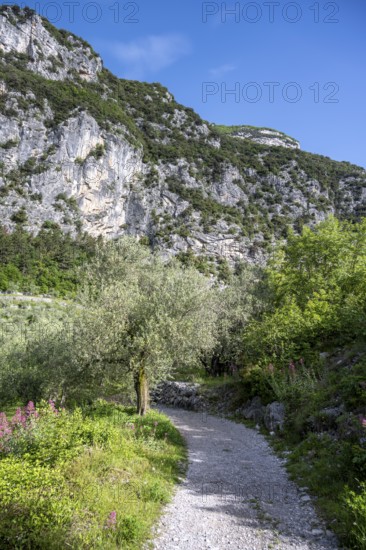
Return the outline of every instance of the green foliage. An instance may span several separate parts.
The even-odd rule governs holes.
[[[167,418],[153,411],[143,419],[135,417],[128,408],[100,401],[82,410],[59,411],[52,405],[41,404],[38,417],[29,428],[28,446],[13,445],[15,453],[8,449],[7,454],[0,453],[0,546],[6,548],[81,548],[139,550],[150,534],[151,525],[156,519],[162,505],[168,501],[185,457],[183,439]],[[14,438],[19,439],[19,430],[14,433]]]
[[[350,490],[348,487],[344,495],[344,505],[349,515],[347,527],[348,527],[350,536],[349,537],[351,544],[351,548],[358,550],[366,550],[366,482],[361,482],[357,492]]]
[[[27,222],[28,218],[25,208],[24,207],[22,208],[13,214],[12,213],[11,220],[13,222],[20,226],[24,225]]]
[[[266,372],[258,366],[256,366],[240,371],[240,378],[241,388],[247,399],[251,399],[257,396],[260,396],[263,403],[266,404],[275,400],[276,396],[271,386],[270,381]]]
[[[358,224],[343,223],[331,217],[326,221],[320,224],[314,230],[304,227],[301,237],[290,233],[287,244],[279,251],[268,269],[269,283],[273,298],[268,310],[261,319],[252,323],[245,336],[246,350],[249,361],[273,362],[282,365],[286,364],[292,359],[307,358],[310,349],[317,347],[321,350],[334,344],[344,343],[363,337],[366,324],[366,219]]]
[[[201,353],[210,349],[215,343],[215,326],[218,310],[215,291],[210,289],[208,281],[193,268],[184,268],[172,259],[168,264],[132,239],[125,238],[116,243],[110,243],[100,250],[95,261],[86,272],[84,292],[81,296],[85,314],[82,324],[82,348],[76,352],[75,362],[87,366],[83,381],[84,388],[89,382],[96,388],[97,384],[116,383],[123,375],[131,374],[139,385],[141,376],[148,383],[153,383],[167,376],[178,363],[197,363]]]
[[[37,236],[33,236],[24,231],[19,227],[12,233],[0,228],[0,291],[16,290],[28,292],[53,293],[57,295],[65,295],[75,293],[79,280],[77,268],[92,257],[95,251],[96,241],[85,234],[73,238],[69,235],[63,234],[55,222],[45,222],[42,229]],[[26,221],[26,213],[22,210],[13,215],[13,220],[20,226]],[[63,196],[59,196],[58,200],[65,200],[69,206],[73,207],[73,201]]]
[[[97,144],[95,148],[94,149],[90,151],[88,156],[91,157],[91,156],[95,158],[95,159],[99,159],[102,158],[105,153],[105,146],[102,144]]]
[[[19,142],[18,140],[8,140],[7,142],[0,144],[0,148],[7,150],[17,146]]]
[[[365,548],[364,513],[364,489],[357,483],[366,476],[365,390],[366,368],[364,344],[366,317],[366,219],[357,223],[341,222],[332,217],[311,230],[304,227],[300,236],[290,232],[286,244],[281,246],[266,269],[266,290],[263,310],[244,329],[244,366],[242,377],[247,392],[268,399],[268,386],[273,398],[284,403],[286,410],[285,432],[281,435],[292,450],[289,468],[293,475],[318,496],[319,504],[328,521],[337,520],[332,526],[345,544],[351,548]]]
[[[65,532],[72,523],[74,511],[64,477],[59,469],[51,469],[47,467],[38,465],[31,465],[26,462],[15,458],[11,457],[0,460],[0,500],[2,511],[0,522],[0,544],[4,547],[22,547],[57,548],[57,544],[63,543],[65,539],[62,532],[62,527]]]
[[[80,302],[65,309],[65,316],[52,324],[46,317],[15,325],[9,340],[5,339],[0,362],[1,397],[38,400],[43,397],[58,396],[70,403],[103,394],[116,394],[122,387],[137,381],[141,375],[150,385],[167,376],[177,365],[198,363],[201,354],[215,346],[216,324],[219,308],[218,297],[206,278],[192,268],[184,268],[175,261],[167,263],[130,237],[117,242],[100,245],[93,261],[83,267],[83,280],[78,298]]]

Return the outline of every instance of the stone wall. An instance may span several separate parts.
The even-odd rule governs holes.
[[[177,407],[195,411],[203,411],[206,407],[205,400],[199,392],[200,384],[192,384],[183,382],[165,381],[158,385],[151,393],[151,399],[153,403],[164,405]]]

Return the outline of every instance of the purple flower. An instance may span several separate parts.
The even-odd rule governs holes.
[[[289,370],[291,375],[294,375],[296,371],[296,369],[295,365],[293,361],[291,361],[289,365]]]
[[[106,524],[107,522],[107,528],[114,529],[116,528],[117,519],[117,515],[115,511],[111,511],[109,515]]]
[[[360,422],[362,427],[365,428],[366,428],[366,418],[362,416],[360,416]]]
[[[35,411],[35,406],[33,402],[31,401],[29,401],[29,402],[25,408],[25,412],[26,416],[31,416]]]
[[[11,421],[11,424],[14,425],[18,425],[25,426],[26,422],[26,417],[23,413],[22,409],[20,408],[19,407],[16,411],[16,412]]]
[[[54,401],[51,398],[48,402],[51,409],[55,414],[58,414],[58,410],[56,409]]]

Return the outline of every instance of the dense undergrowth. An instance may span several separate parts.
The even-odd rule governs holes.
[[[21,292],[51,294],[58,296],[74,296],[80,282],[80,274],[78,268],[94,257],[97,240],[85,234],[81,234],[74,237],[64,233],[54,224],[50,222],[34,237],[20,227],[11,233],[0,227],[0,291],[17,291]]]
[[[185,461],[185,450],[181,436],[165,416],[153,411],[143,418],[137,417],[132,410],[118,405],[101,401],[72,411],[60,410],[51,402],[41,402],[36,411],[33,403],[17,410],[12,418],[4,413],[0,414],[0,548],[61,549],[65,548],[140,549],[149,536],[152,523],[158,516],[161,506],[168,501]]]

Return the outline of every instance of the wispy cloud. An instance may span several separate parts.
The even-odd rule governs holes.
[[[192,52],[191,42],[184,35],[176,33],[162,35],[151,35],[129,42],[113,42],[105,43],[104,47],[122,63],[123,76],[127,78],[141,79],[149,74],[156,73],[172,65],[182,57]]]
[[[209,72],[211,76],[216,77],[220,77],[226,74],[235,70],[236,68],[237,67],[231,64],[225,64],[220,66],[219,66],[210,70]]]

